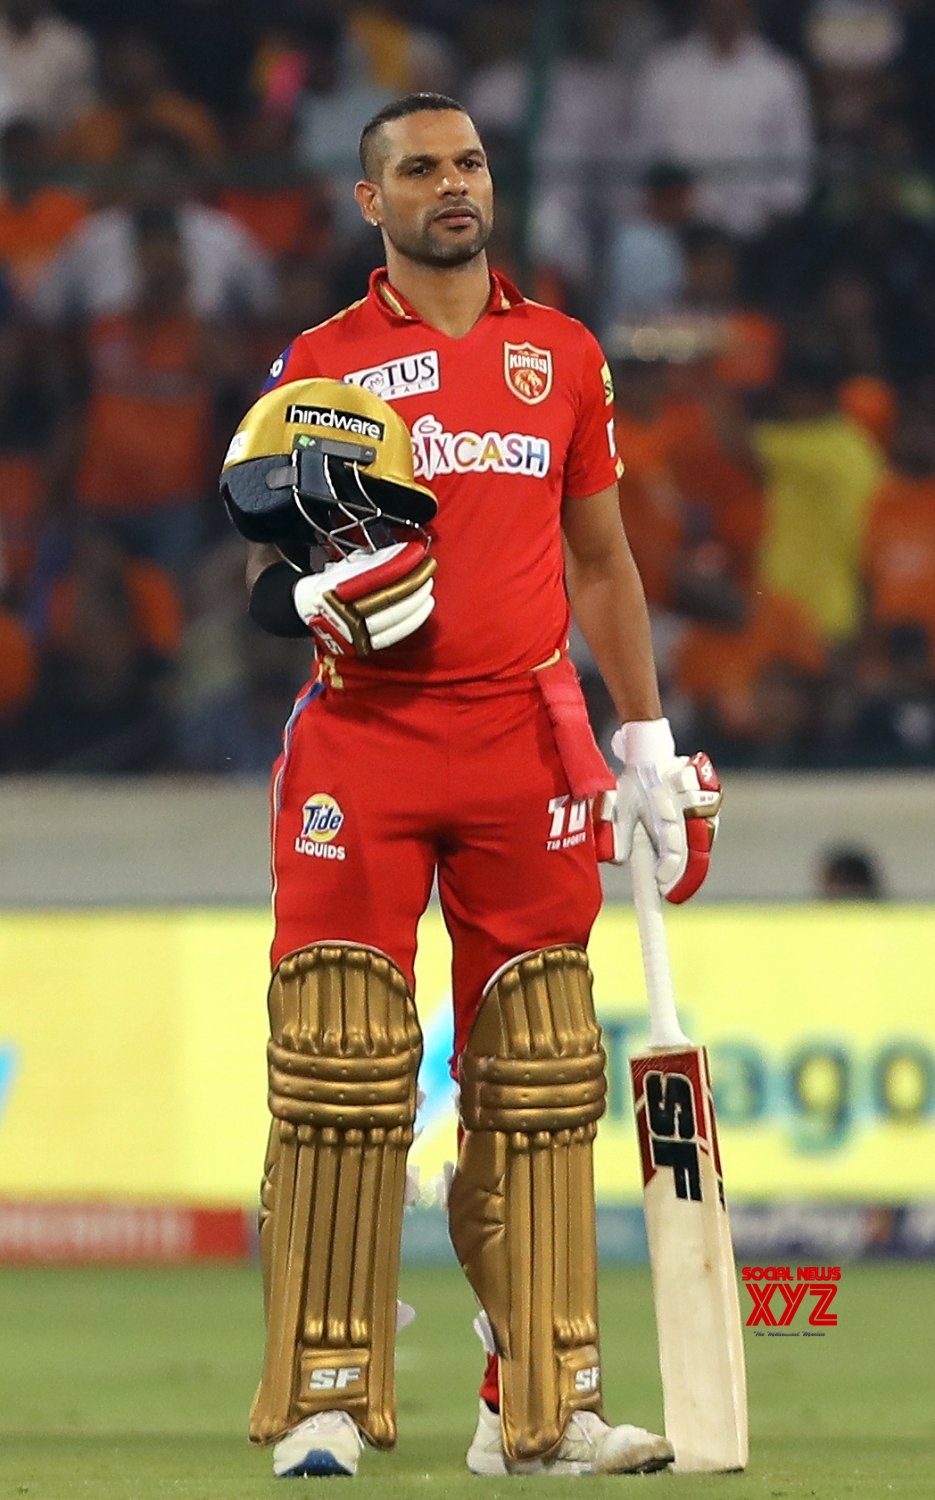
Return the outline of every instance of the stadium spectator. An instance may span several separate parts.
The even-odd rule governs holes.
[[[863,429],[839,411],[837,404],[838,372],[827,361],[797,355],[787,360],[779,386],[781,417],[757,426],[754,440],[765,472],[766,498],[765,532],[760,568],[763,581],[778,592],[798,600],[828,642],[842,642],[855,635],[861,616],[860,566],[868,509],[885,467],[882,454]]]
[[[36,290],[35,309],[46,324],[78,322],[98,316],[129,311],[137,293],[134,227],[137,215],[153,211],[170,211],[175,215],[188,278],[192,308],[204,318],[261,316],[269,307],[272,287],[265,257],[253,238],[229,215],[194,200],[190,189],[191,155],[185,143],[169,132],[151,127],[133,137],[121,164],[122,202],[91,215],[66,241]]]
[[[259,633],[243,615],[242,609],[229,640],[237,655],[236,669],[224,683],[188,696],[178,709],[178,754],[181,765],[195,772],[266,775],[270,762],[268,756],[277,757],[282,740],[282,703],[294,698],[307,674],[307,651],[300,651],[294,644]],[[238,573],[243,574],[242,552],[238,550]],[[199,637],[196,633],[190,645],[196,649]]]
[[[686,256],[682,307],[698,328],[707,325],[707,340],[715,354],[714,377],[725,386],[748,391],[772,385],[777,375],[783,340],[781,331],[776,321],[746,302],[742,292],[740,251],[736,238],[714,227],[699,225],[686,230],[685,240]]]
[[[723,550],[725,570],[738,586],[747,591],[757,573],[764,522],[763,474],[742,396],[720,385],[714,372],[715,361],[703,359],[674,368],[670,374],[670,395],[666,413],[666,432],[673,475],[692,506],[692,536],[696,543],[714,539]]]
[[[816,875],[816,892],[821,899],[832,901],[868,900],[873,901],[885,899],[885,892],[876,856],[870,851],[854,846],[836,846],[820,851]]]
[[[864,316],[867,321],[872,319],[880,342],[880,356],[872,371],[903,382],[935,367],[935,289],[931,278],[935,259],[935,233],[930,222],[901,203],[899,178],[883,164],[862,169],[856,179],[850,201],[839,205],[840,217],[824,239],[824,288],[833,297],[843,277],[855,279],[868,306]],[[854,373],[867,372],[872,352],[864,353]]]
[[[187,96],[203,103],[215,120],[234,125],[247,109],[249,72],[253,54],[259,8],[253,0],[159,0],[159,4],[144,3],[135,7],[136,17],[125,0],[113,0],[116,25],[140,24],[156,39],[166,55],[170,77]],[[103,0],[83,0],[99,8]]]
[[[308,169],[331,184],[337,228],[348,236],[360,229],[359,215],[354,210],[352,189],[359,172],[355,156],[360,120],[368,118],[392,97],[393,91],[373,81],[355,58],[346,28],[338,20],[321,18],[307,24],[299,35],[296,56],[301,72],[301,89],[295,102],[298,131],[298,156]]]
[[[16,769],[19,759],[19,733],[23,716],[34,695],[38,678],[38,655],[28,632],[22,623],[12,612],[0,606],[0,771]]]
[[[825,763],[821,734],[821,680],[788,661],[773,658],[762,663],[756,671],[751,686],[751,712],[746,734],[726,733],[719,737],[717,719],[710,724],[711,742],[717,742],[724,764],[767,772],[816,767]]]
[[[903,27],[898,0],[817,0],[813,0],[803,30],[806,60],[813,83],[819,135],[824,144],[838,154],[868,144],[868,130],[875,113],[895,92],[891,67],[902,47]]]
[[[455,68],[452,50],[440,30],[419,24],[413,18],[413,6],[404,0],[365,0],[352,5],[348,30],[369,78],[377,86],[398,95],[420,91],[446,93],[452,85]]]
[[[332,290],[331,265],[326,257],[301,254],[283,256],[276,262],[274,303],[270,313],[257,330],[254,369],[267,369],[279,353],[289,344],[297,329],[317,326],[332,314],[335,302]]]
[[[842,375],[852,378],[856,374],[869,372],[882,377],[888,373],[888,362],[875,289],[871,279],[851,266],[837,262],[828,269],[826,278],[819,283],[811,311],[813,315],[811,345],[816,348],[824,347],[831,351]]]
[[[41,126],[32,119],[11,120],[0,131],[0,245],[4,265],[14,293],[20,301],[28,301],[40,276],[61,244],[86,216],[89,208],[86,199],[70,187],[46,179],[49,166],[49,139]]]
[[[297,158],[295,115],[285,110],[254,107],[233,132],[233,145],[237,154],[238,172],[216,197],[216,205],[239,223],[270,256],[299,255],[319,259],[332,245],[333,203],[329,183],[308,170]]]
[[[625,465],[619,488],[621,509],[625,530],[640,572],[648,603],[654,611],[671,607],[674,602],[674,576],[685,536],[685,499],[672,470],[670,446],[665,421],[667,391],[667,368],[661,361],[616,357],[615,345],[608,343],[607,352],[612,360],[615,385],[615,443]]]
[[[896,390],[891,384],[874,375],[855,375],[841,382],[838,393],[838,402],[841,410],[864,428],[885,454],[890,452],[899,403]]]
[[[112,538],[90,528],[78,533],[72,556],[50,592],[39,685],[23,720],[21,746],[27,768],[63,772],[143,772],[165,768],[170,762],[170,734],[163,687],[178,641],[178,604],[168,580],[157,571],[128,561]]]
[[[134,555],[148,558],[179,576],[192,569],[203,534],[203,496],[213,477],[209,466],[218,456],[213,444],[213,394],[211,380],[216,342],[224,351],[225,335],[215,335],[193,309],[179,223],[170,210],[151,210],[136,217],[134,281],[138,289],[132,307],[90,318],[84,336],[86,402],[65,414],[59,442],[60,489],[74,470],[75,502],[80,513],[92,515]]]
[[[190,722],[200,720],[205,705],[234,695],[241,683],[243,671],[240,631],[242,623],[243,552],[232,527],[227,534],[201,553],[196,560],[188,585],[187,612],[174,682],[173,704],[176,717],[176,734],[179,745],[185,742]]]
[[[935,151],[935,13],[927,0],[902,0],[903,22],[903,46],[893,71],[905,98],[907,111],[916,148],[924,158],[930,159]]]
[[[693,704],[706,730],[710,724],[719,741],[754,743],[760,733],[756,720],[764,691],[764,676],[776,665],[791,669],[799,682],[818,683],[826,669],[826,649],[813,623],[795,601],[765,590],[752,591],[743,609],[743,618],[734,624],[690,622],[685,626],[672,657],[673,685],[682,698]],[[772,703],[790,688],[774,679],[766,688]]]
[[[212,160],[221,154],[221,136],[206,106],[186,97],[173,87],[167,75],[164,56],[157,45],[142,32],[124,31],[111,36],[103,45],[101,55],[102,97],[99,103],[77,116],[59,138],[58,150],[64,161],[97,164],[116,162],[125,156],[134,137],[152,127],[164,130],[185,142],[193,160]]]
[[[90,105],[94,97],[94,46],[89,36],[79,27],[64,19],[42,0],[0,0],[0,127],[16,119],[30,118],[49,128],[63,127]]]
[[[873,686],[864,692],[859,700],[846,751],[850,763],[873,766],[930,767],[935,761],[935,676],[931,644],[925,628],[913,623],[880,626],[871,648],[875,653]]]
[[[639,90],[636,131],[640,154],[647,163],[661,159],[680,161],[698,172],[698,211],[703,220],[748,237],[762,232],[773,217],[793,214],[803,205],[808,189],[812,143],[807,83],[798,65],[758,34],[751,0],[699,0],[696,26],[684,39],[660,46],[647,60]]]
[[[748,419],[739,398],[716,379],[714,359],[699,349],[687,360],[680,330],[672,329],[678,358],[666,358],[665,340],[657,358],[635,358],[632,339],[625,331],[624,343],[608,342],[616,385],[615,440],[625,465],[620,491],[623,520],[653,608],[675,609],[689,616],[736,623],[740,600],[756,572],[763,525],[762,475]]]
[[[890,467],[874,496],[867,527],[863,555],[863,572],[867,587],[869,616],[875,622],[895,625],[910,622],[925,629],[935,653],[935,432],[929,412],[911,404],[903,409],[894,435]]]
[[[683,233],[694,218],[694,185],[692,175],[684,167],[662,162],[650,168],[642,179],[642,202],[637,211],[621,218],[610,230],[606,255],[605,289],[601,322],[607,338],[614,324],[646,315],[668,312],[680,303],[685,287],[687,270]]]
[[[136,635],[155,660],[168,665],[178,656],[182,637],[182,611],[180,598],[168,574],[158,566],[127,554],[103,529],[91,524],[78,529],[73,549],[61,573],[52,582],[46,596],[41,632],[44,648],[64,652],[73,638],[83,589],[90,580],[108,584],[117,578],[125,589]]]
[[[43,459],[50,442],[53,419],[53,392],[45,374],[40,340],[18,312],[8,283],[0,270],[0,537],[3,549],[2,591],[5,601],[20,607],[25,603],[38,553],[44,517]]]
[[[543,116],[536,129],[531,164],[533,188],[531,239],[532,258],[539,264],[553,267],[580,296],[590,280],[592,262],[615,189],[607,168],[617,164],[624,106],[618,72],[608,55],[608,37],[602,9],[583,4],[566,10],[566,37],[551,64]],[[518,10],[509,17],[500,9],[491,15],[490,60],[476,70],[466,89],[466,105],[482,137],[488,142],[492,160],[508,162],[530,121],[528,64],[535,14]]]

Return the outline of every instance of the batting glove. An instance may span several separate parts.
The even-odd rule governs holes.
[[[695,893],[707,875],[722,797],[719,779],[709,758],[701,752],[690,757],[677,756],[668,719],[625,723],[612,738],[612,750],[624,767],[617,783],[613,822],[615,863],[625,863],[630,857],[635,826],[642,823],[656,853],[656,880],[662,896],[678,905]]]
[[[433,577],[437,563],[427,555],[427,545],[417,539],[390,545],[373,552],[357,551],[341,561],[327,565],[321,573],[301,577],[293,588],[294,606],[318,643],[328,654],[365,656],[403,641],[425,622],[434,608]]]

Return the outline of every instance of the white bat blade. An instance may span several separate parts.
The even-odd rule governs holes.
[[[743,1339],[731,1235],[724,1197],[706,1051],[702,1048],[669,1048],[632,1057],[631,1072],[644,1183],[644,1212],[650,1256],[667,1435],[675,1450],[677,1472],[740,1471],[747,1463],[747,1413]]]

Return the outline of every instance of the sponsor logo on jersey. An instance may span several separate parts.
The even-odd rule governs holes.
[[[507,385],[513,393],[526,403],[532,405],[538,404],[546,398],[551,390],[553,377],[552,351],[539,348],[528,343],[518,345],[504,343],[504,372]]]
[[[344,860],[346,856],[345,846],[333,843],[344,824],[344,813],[336,799],[328,793],[317,792],[305,801],[302,812],[303,820],[301,833],[295,840],[296,852],[318,858]]]
[[[614,402],[614,387],[612,375],[608,364],[605,360],[601,368],[601,378],[603,386],[605,404],[610,405]]]
[[[375,440],[384,438],[385,425],[377,420],[366,418],[354,413],[332,408],[321,408],[292,404],[286,409],[285,422],[325,428],[337,432],[350,433]]]
[[[381,399],[389,401],[416,394],[434,392],[440,390],[439,353],[433,349],[416,353],[375,366],[348,373],[343,377],[345,382],[362,387]]]
[[[551,457],[551,443],[542,437],[516,432],[447,431],[435,417],[426,416],[419,419],[411,429],[415,476],[429,480],[439,474],[470,473],[524,474],[542,478],[548,474]]]

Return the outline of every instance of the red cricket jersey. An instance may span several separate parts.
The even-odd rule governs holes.
[[[319,377],[340,379],[365,387],[400,411],[412,434],[416,476],[436,493],[439,509],[430,529],[437,566],[434,614],[412,637],[368,660],[341,658],[340,673],[348,682],[371,680],[447,684],[514,677],[543,662],[564,645],[568,624],[560,521],[563,498],[587,497],[615,483],[621,469],[615,450],[611,377],[598,342],[578,320],[525,299],[507,279],[492,272],[490,302],[484,315],[465,337],[454,339],[425,323],[392,287],[383,268],[372,274],[368,296],[299,336],[273,364],[264,391],[293,380]]]

